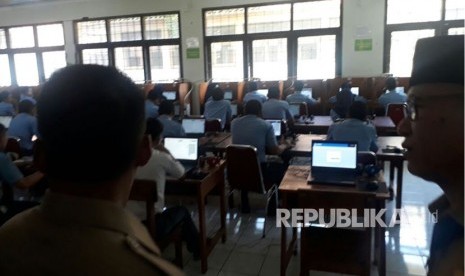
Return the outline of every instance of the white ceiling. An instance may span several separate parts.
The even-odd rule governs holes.
[[[67,1],[65,0],[0,0],[0,7],[4,7],[20,5],[31,4],[38,3],[42,3],[56,1]]]

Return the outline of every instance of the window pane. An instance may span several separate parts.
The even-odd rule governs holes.
[[[329,28],[340,27],[340,0],[331,0],[329,1],[321,1],[298,3],[294,3],[294,12],[293,23],[294,21],[293,29],[296,30],[308,29]]]
[[[140,17],[133,17],[129,18],[122,18],[114,19],[110,20],[110,27],[111,41],[115,42],[116,41],[128,41],[141,40],[142,38]]]
[[[96,64],[103,65],[107,66],[109,63],[108,53],[108,49],[104,48],[101,48],[97,49],[86,49],[82,50],[82,63],[85,64]]]
[[[324,35],[326,36],[298,37],[297,70],[297,79],[320,79],[333,78],[335,77],[336,57],[336,35]]]
[[[243,66],[243,45],[242,41],[236,41],[234,42],[216,42],[211,44],[211,55],[212,77],[214,81],[238,81],[244,79]]]
[[[60,46],[64,45],[64,40],[63,25],[61,24],[51,24],[49,25],[45,25],[37,26],[38,44],[40,47],[55,46]]]
[[[179,45],[168,45],[166,46],[153,46],[149,48],[150,56],[151,72],[151,76],[152,80],[161,81],[167,80],[171,81],[180,78],[180,68]]]
[[[280,5],[275,5],[254,7],[248,8],[247,13],[248,11],[248,33],[274,32],[281,31],[290,31],[291,5],[289,4],[282,4]]]
[[[245,8],[236,8],[234,9],[229,9],[209,11],[205,13],[205,29],[206,36],[227,35],[240,34],[244,34],[245,16]]]
[[[145,78],[144,75],[143,58],[142,47],[123,47],[119,48],[115,48],[115,66],[128,75],[133,81],[138,82],[143,82]]]
[[[9,30],[10,38],[10,42],[11,48],[22,48],[33,47],[35,46],[33,28],[32,26],[28,26],[24,27],[20,27],[10,28]]]
[[[39,84],[36,55],[35,53],[27,53],[23,54],[14,54],[14,60],[16,72],[17,85],[21,86],[34,86]]]
[[[83,44],[96,43],[107,42],[107,36],[105,24],[105,20],[100,20],[96,21],[91,21],[79,22],[77,23],[78,41],[79,44]]]
[[[287,79],[288,74],[287,55],[287,38],[279,38],[281,39],[276,39],[256,40],[252,42],[253,54],[253,78],[259,78],[262,80],[280,80]]]
[[[48,79],[51,75],[52,73],[61,68],[66,67],[66,58],[65,51],[55,51],[51,52],[45,52],[42,54],[44,70],[45,79]]]
[[[166,39],[179,38],[179,21],[178,14],[172,14],[168,15],[163,15],[144,17],[145,32],[145,39]]]
[[[448,29],[448,35],[464,35],[465,28],[464,27],[460,27],[458,28],[452,28]]]
[[[387,17],[387,24],[392,24],[414,22],[418,22],[437,21],[441,19],[441,0],[411,0],[407,1],[403,0],[388,0]]]
[[[6,33],[4,29],[0,29],[0,49],[5,49],[7,48],[6,39]]]
[[[448,20],[464,19],[465,17],[465,2],[462,0],[446,0],[446,4],[445,19]]]
[[[0,55],[0,73],[1,71],[0,78],[0,86],[10,86],[11,84],[11,79],[9,63],[8,55],[4,54]]]
[[[434,36],[434,30],[430,29],[425,30],[403,31],[392,32],[391,35],[390,63],[390,71],[394,76],[403,77],[407,77],[411,75],[413,55],[414,55],[414,51],[417,40],[421,38]]]

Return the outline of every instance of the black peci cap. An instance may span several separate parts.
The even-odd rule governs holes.
[[[452,35],[450,36],[442,36],[420,39],[416,45],[413,61],[413,68],[410,80],[410,86],[413,86],[426,83],[454,83],[464,85],[464,35]]]

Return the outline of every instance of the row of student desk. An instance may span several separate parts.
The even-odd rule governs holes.
[[[296,120],[294,124],[293,129],[295,133],[306,134],[310,133],[315,134],[327,134],[329,127],[334,123],[330,116],[312,116],[313,119],[309,118],[305,119],[300,119]],[[396,133],[396,127],[391,118],[387,116],[377,116],[372,119],[371,122],[376,128],[378,135],[382,136],[387,135],[391,135]]]

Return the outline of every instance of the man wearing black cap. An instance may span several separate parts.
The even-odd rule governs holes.
[[[405,136],[405,140],[402,145],[407,149],[405,156],[408,161],[408,168],[411,173],[429,181],[437,183],[445,193],[429,206],[430,211],[438,215],[438,222],[434,228],[428,263],[428,275],[463,275],[464,271],[464,123],[464,36],[446,36],[422,39],[417,42],[413,63],[413,68],[408,96],[408,117],[401,122],[398,128],[399,134]]]

